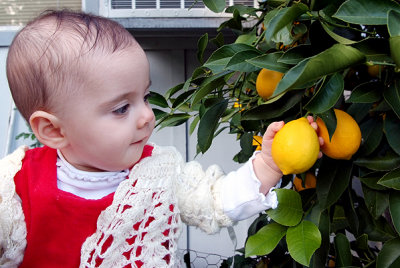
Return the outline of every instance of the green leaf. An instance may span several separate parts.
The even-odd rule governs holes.
[[[337,11],[333,16],[346,22],[357,24],[370,25],[383,25],[387,23],[387,13],[392,9],[396,10],[400,10],[400,6],[396,2],[389,0],[347,0],[341,5]]]
[[[195,117],[194,118],[190,125],[189,130],[189,134],[192,135],[197,126],[200,121],[200,117],[199,115]]]
[[[289,227],[286,234],[286,239],[289,252],[293,259],[302,265],[309,266],[311,258],[315,251],[321,244],[321,235],[317,227],[312,222],[303,220],[299,225],[293,227]]]
[[[177,126],[182,124],[186,122],[191,116],[191,115],[184,113],[177,113],[169,115],[166,117],[160,123],[160,129],[169,126]]]
[[[375,117],[372,117],[366,121],[361,124],[360,127],[362,133],[363,141],[360,150],[360,152],[366,155],[368,155],[378,148],[383,136],[383,122],[379,119]]]
[[[287,8],[283,8],[279,10],[277,14],[273,17],[266,27],[266,32],[265,36],[266,40],[273,40],[276,42],[280,42],[282,39],[278,37],[279,32],[287,27],[292,25],[293,21],[299,17],[302,14],[308,11],[308,7],[301,3],[296,3],[291,6]]]
[[[357,85],[352,92],[349,99],[348,98],[347,102],[352,103],[373,103],[379,101],[381,97],[381,93],[383,85],[379,82],[371,81],[372,82],[368,82]]]
[[[376,220],[372,218],[370,214],[362,202],[357,209],[357,211],[360,216],[361,221],[360,222],[360,232],[367,234],[370,241],[379,241],[383,242],[394,238],[397,233],[393,229],[388,223],[387,220],[382,217]]]
[[[263,68],[280,72],[285,73],[289,68],[290,67],[286,64],[278,62],[278,61],[282,55],[282,52],[275,52],[273,53],[263,54],[263,55],[253,58],[245,60],[248,62],[248,63],[260,68]]]
[[[234,71],[245,72],[251,72],[259,70],[259,67],[255,67],[254,65],[250,64],[245,60],[249,59],[254,58],[260,55],[260,52],[251,50],[247,50],[249,51],[244,51],[236,53],[230,60],[227,64],[225,68],[225,69]]]
[[[279,59],[278,61],[279,63],[290,64],[297,64],[304,59],[309,57],[313,55],[313,53],[312,46],[308,45],[298,45],[298,46],[291,48],[284,53]],[[275,52],[278,53],[283,53],[281,52]]]
[[[320,215],[319,219],[319,223],[317,225],[321,233],[321,246],[317,249],[312,258],[310,267],[318,268],[319,267],[325,267],[327,257],[329,252],[330,244],[331,225],[330,218],[328,212],[328,210],[325,210],[321,211],[318,204],[313,208],[312,212],[314,215],[314,210],[318,210]]]
[[[193,105],[197,103],[214,90],[219,87],[225,85],[226,80],[229,79],[229,78],[232,73],[231,71],[226,71],[228,72],[223,72],[206,78],[197,89],[195,93],[193,95],[191,104]]]
[[[357,238],[355,242],[357,243],[355,243],[357,247],[358,248],[359,248],[366,251],[369,250],[368,240],[368,236],[367,234],[363,234],[358,237]]]
[[[327,157],[323,157],[317,179],[318,183],[316,189],[319,202],[322,209],[328,208],[337,201],[349,185],[351,176],[352,166],[351,161],[334,160]]]
[[[400,68],[400,50],[398,49],[400,46],[400,36],[396,36],[394,37],[390,37],[389,40],[391,56],[396,64],[397,68]]]
[[[355,206],[356,206],[358,201],[356,196],[353,195],[353,189],[349,188],[346,191],[347,194],[342,195],[344,201],[343,203],[343,207],[345,215],[345,217],[349,225],[350,231],[354,234],[359,234],[359,230],[360,222],[359,215],[357,214]],[[354,180],[355,182],[355,178],[353,178]]]
[[[368,116],[371,110],[372,108],[373,110],[373,104],[369,103],[365,104],[366,103],[352,103],[347,109],[347,113],[351,115],[356,121],[356,122],[360,122],[367,116]]]
[[[227,13],[232,13],[236,10],[238,11],[241,16],[249,14],[254,15],[257,10],[256,8],[239,4],[231,6],[230,6],[224,11]]]
[[[183,103],[187,102],[191,97],[196,90],[197,89],[192,89],[185,92],[180,95],[174,100],[172,104],[172,108],[176,108],[177,107]]]
[[[214,44],[215,46],[219,48],[223,46],[225,42],[223,33],[222,32],[218,32],[218,33],[215,37],[210,40],[210,42]]]
[[[228,100],[222,100],[221,102],[217,103],[206,111],[200,120],[198,131],[197,133],[198,137],[198,145],[202,153],[205,153],[211,145],[216,129],[217,129],[219,120],[224,113],[226,109],[228,104]]]
[[[308,82],[313,81],[322,77],[339,71],[364,61],[364,54],[354,48],[340,44],[336,44],[321,53],[302,61],[294,67],[289,70],[278,84],[273,96],[278,95],[286,90],[293,89],[298,86],[303,85]]]
[[[387,25],[390,36],[394,37],[395,36],[400,36],[400,27],[399,29],[400,21],[400,12],[399,12],[395,10],[390,10],[388,13],[388,21]]]
[[[168,103],[164,97],[160,94],[153,91],[152,91],[150,96],[149,99],[148,98],[150,104],[156,105],[162,108],[166,108],[169,107]]]
[[[305,106],[304,108],[308,111],[315,114],[321,114],[334,107],[334,106],[342,95],[344,90],[344,80],[342,75],[338,73],[334,73],[329,79],[318,91],[312,98]]]
[[[360,223],[360,228],[361,232],[366,233],[371,241],[386,241],[394,238],[396,234],[388,223],[387,220],[382,217],[376,220],[371,217],[370,213],[366,210],[365,205],[362,201],[357,209],[357,211],[361,220]]]
[[[339,35],[338,34],[334,32],[335,28],[326,23],[322,22],[321,23],[321,24],[323,28],[330,37],[331,37],[339,43],[342,44],[346,45],[350,45],[356,43],[356,41],[351,40]]]
[[[390,113],[387,113],[384,122],[384,131],[388,142],[391,148],[399,155],[400,155],[400,134],[399,136],[400,130],[400,119],[396,117]]]
[[[376,61],[379,63],[384,64],[388,62],[392,62],[392,59],[388,56],[390,53],[390,49],[388,40],[384,38],[374,38],[370,37],[370,38],[365,39],[353,45],[353,47],[354,47],[360,51],[366,56],[368,62],[369,61]]]
[[[347,238],[344,234],[340,233],[337,233],[335,237],[334,241],[336,256],[336,267],[344,267],[351,266],[352,262],[352,256],[351,251],[350,244]]]
[[[249,132],[245,132],[240,138],[240,142],[241,150],[237,155],[237,162],[240,163],[245,163],[252,155],[254,150],[253,149],[253,133]]]
[[[331,139],[336,129],[337,125],[337,121],[334,109],[330,109],[323,113],[317,115],[323,120],[327,128],[329,136],[329,139]]]
[[[379,175],[375,175],[375,177],[374,174],[364,177],[361,177],[359,178],[361,182],[369,188],[380,191],[385,190],[389,189],[388,188],[384,186],[377,184],[379,180],[380,180],[382,176],[376,177]]]
[[[361,157],[356,159],[353,163],[359,166],[368,168],[372,170],[381,171],[389,171],[394,169],[400,166],[400,156],[397,155],[393,153],[389,153],[385,155],[377,157]]]
[[[332,232],[335,233],[341,230],[345,229],[349,227],[349,223],[347,218],[346,217],[345,212],[343,206],[336,204],[334,205],[332,205],[334,211],[332,219]]]
[[[275,189],[278,199],[278,207],[275,209],[271,209],[267,211],[268,216],[276,222],[285,226],[293,226],[298,224],[302,218],[303,214],[301,199],[300,195],[296,192],[292,190],[286,189]]]
[[[400,250],[399,252],[400,244],[400,238],[396,238],[386,242],[383,246],[377,257],[377,263],[376,267],[379,268],[393,268],[400,267]]]
[[[291,96],[289,98],[283,97],[276,101],[271,103],[265,104],[260,105],[252,109],[243,112],[242,116],[242,120],[256,120],[269,119],[276,118],[283,115],[287,111],[289,110],[301,101],[303,94],[301,91],[287,96]]]
[[[399,119],[400,117],[400,89],[399,80],[395,80],[390,86],[385,88],[384,91],[383,95],[385,100],[396,114]]]
[[[395,228],[398,234],[400,234],[400,192],[396,191],[391,191],[389,195],[389,209],[392,221]]]
[[[204,57],[204,52],[208,44],[208,33],[205,33],[204,35],[200,37],[197,44],[198,48],[197,55],[198,60],[202,65],[204,61],[203,55]]]
[[[240,43],[250,45],[252,45],[257,39],[256,29],[253,29],[252,31],[241,35],[236,38],[235,43]]]
[[[245,44],[236,43],[232,44],[225,45],[219,48],[211,54],[211,55],[204,65],[204,67],[206,67],[210,69],[213,73],[218,73],[222,71],[225,67],[226,65],[236,53],[244,51],[257,51],[257,49],[251,46]]]
[[[165,97],[167,99],[168,99],[172,96],[177,92],[181,90],[183,88],[184,84],[185,83],[181,83],[171,88],[166,92]]]
[[[376,219],[377,219],[381,216],[388,206],[389,204],[389,197],[387,193],[381,192],[374,190],[371,189],[363,185],[362,189],[364,194],[364,200],[368,210],[372,216]]]
[[[204,5],[212,11],[216,13],[218,13],[222,12],[225,8],[226,5],[225,0],[203,0]]]
[[[276,223],[271,223],[266,225],[259,230],[256,234],[249,237],[246,243],[245,248],[245,256],[247,257],[256,255],[260,256],[269,254],[276,247],[279,242],[284,236],[286,233],[287,227]]]
[[[154,108],[152,109],[156,119],[156,121],[160,120],[165,117],[169,115],[168,113],[156,108]],[[18,140],[18,136],[22,135],[21,134],[16,137]]]
[[[386,187],[392,188],[396,190],[400,190],[400,167],[389,172],[382,177],[377,183]]]

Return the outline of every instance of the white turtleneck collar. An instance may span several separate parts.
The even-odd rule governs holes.
[[[118,172],[91,172],[79,170],[66,161],[59,150],[57,150],[58,157],[57,160],[57,185],[59,189],[73,194],[86,199],[99,199],[115,191],[120,183],[125,180],[129,173],[129,169]]]

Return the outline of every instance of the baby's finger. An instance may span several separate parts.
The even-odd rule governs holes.
[[[277,131],[278,132],[284,125],[284,121],[277,121],[279,122],[274,122],[269,125],[265,134],[269,134],[268,133],[275,135]]]
[[[324,144],[324,139],[321,137],[317,137],[319,138],[319,142],[320,146],[323,146]]]
[[[272,140],[277,132],[284,126],[284,121],[277,121],[279,122],[274,122],[269,125],[265,133],[263,138],[267,140]]]
[[[307,119],[311,126],[316,130],[318,129],[318,126],[316,122],[315,122],[313,117],[311,116],[307,116]]]

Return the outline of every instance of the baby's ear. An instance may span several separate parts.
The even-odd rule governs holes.
[[[36,111],[30,116],[29,122],[33,132],[38,140],[43,144],[52,148],[57,149],[61,149],[67,145],[67,140],[65,137],[61,127],[60,120],[58,117],[50,113],[43,111]]]

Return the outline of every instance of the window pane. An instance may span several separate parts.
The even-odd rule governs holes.
[[[182,1],[178,0],[160,0],[160,8],[181,8],[180,2]]]
[[[239,4],[253,7],[254,5],[254,0],[235,0],[233,1],[235,5],[238,5]]]
[[[191,8],[189,7],[196,8],[204,8],[204,5],[202,1],[200,0],[196,2],[195,0],[185,0],[185,8]]]
[[[81,10],[82,8],[81,0],[30,0],[0,0],[0,26],[20,26],[24,25],[29,21],[44,11],[48,9],[59,9],[66,8],[74,10]]]
[[[112,10],[113,9],[132,9],[132,1],[130,0],[112,0],[111,3]]]
[[[153,1],[147,0],[136,0],[136,9],[155,9],[157,7],[156,4],[156,0],[151,0]]]

